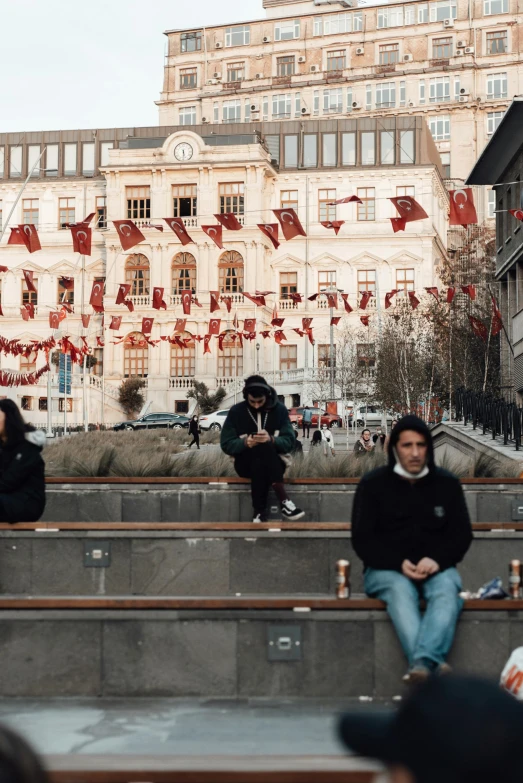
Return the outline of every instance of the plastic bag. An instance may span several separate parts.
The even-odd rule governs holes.
[[[523,647],[519,647],[514,650],[511,655],[501,674],[500,685],[517,699],[523,701]]]

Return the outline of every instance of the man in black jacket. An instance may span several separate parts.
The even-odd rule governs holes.
[[[234,458],[235,469],[239,476],[251,479],[251,490],[253,506],[253,522],[267,522],[266,510],[268,494],[272,486],[280,502],[282,515],[286,520],[295,521],[301,519],[305,514],[287,496],[283,481],[285,464],[280,455],[289,454],[295,449],[295,436],[286,407],[279,402],[275,390],[267,384],[263,377],[255,375],[247,378],[243,391],[244,401],[233,406],[228,413],[221,434],[221,447],[224,452]]]
[[[414,416],[405,416],[392,431],[388,448],[389,465],[370,472],[362,478],[356,493],[352,519],[352,532],[354,549],[365,565],[364,581],[367,595],[384,600],[409,664],[405,681],[413,682],[424,679],[433,672],[447,670],[446,658],[451,648],[457,622],[462,606],[460,577],[455,567],[464,557],[472,541],[471,525],[462,489],[458,479],[448,472],[435,466],[431,434],[424,422]],[[427,603],[425,615],[421,615],[419,604],[421,596]]]

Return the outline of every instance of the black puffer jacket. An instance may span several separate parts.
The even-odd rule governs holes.
[[[37,521],[41,516],[45,508],[45,466],[41,454],[46,438],[44,433],[40,431],[27,432],[24,440],[13,446],[4,445],[0,446],[0,521],[9,522],[26,522]]]

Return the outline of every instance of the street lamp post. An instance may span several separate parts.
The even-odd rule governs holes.
[[[256,370],[259,375],[260,366],[259,368],[259,358],[260,344],[258,343],[256,343]]]

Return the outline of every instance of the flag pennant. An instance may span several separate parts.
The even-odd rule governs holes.
[[[21,231],[19,227],[10,228],[11,233],[7,245],[25,245],[24,239],[23,239]]]
[[[74,312],[73,307],[67,302],[64,301],[60,303],[61,305],[61,312],[66,313],[70,313],[70,314]],[[65,316],[66,315],[62,316],[65,317]]]
[[[81,317],[82,324],[83,328],[87,328],[89,327],[90,319],[90,314],[82,314]]]
[[[87,224],[81,224],[77,225],[70,225],[70,230],[72,235],[73,247],[73,251],[82,255],[91,256],[92,230]]]
[[[324,227],[328,229],[333,229],[335,233],[337,236],[341,227],[345,222],[346,221],[333,220],[335,221],[322,221],[321,224]]]
[[[190,291],[183,291],[181,295],[183,311],[184,315],[191,315],[191,307],[192,295]]]
[[[120,284],[115,302],[116,305],[123,304],[131,289],[131,284]]]
[[[26,285],[28,291],[37,293],[37,290],[34,284],[33,280],[34,276],[34,272],[30,270],[22,270]]]
[[[416,296],[414,292],[410,291],[409,290],[408,295],[412,309],[414,310],[419,306],[420,302],[420,301]]]
[[[332,202],[328,202],[328,205],[331,206],[348,203],[353,202],[359,203],[363,203],[361,199],[357,196],[353,195],[351,196],[345,197]]]
[[[55,330],[59,328],[60,322],[60,313],[57,311],[52,311],[50,312],[49,313],[49,325],[51,329]]]
[[[406,219],[401,217],[394,217],[390,219],[394,233],[396,233],[400,231],[404,231],[406,226]]]
[[[305,336],[305,332],[302,330],[298,328],[293,328],[292,330],[294,331],[301,337]],[[265,335],[265,332],[261,332],[261,334]],[[268,335],[268,332],[267,333]]]
[[[243,292],[243,296],[246,297],[253,302],[257,306],[265,306],[266,304],[265,297],[262,295],[250,295],[249,293]]]
[[[0,273],[4,273],[8,271],[8,267],[6,266],[0,265]]]
[[[476,224],[478,221],[473,199],[473,193],[471,188],[462,188],[464,189],[452,190],[449,191],[450,203],[450,225],[457,225],[466,226],[470,224]]]
[[[210,291],[210,313],[220,310],[219,297],[219,291]]]
[[[218,248],[223,249],[222,238],[223,228],[221,224],[213,226],[207,226],[202,225],[201,228],[212,240],[216,244]]]
[[[24,307],[21,307],[21,315],[24,321],[28,321],[30,317],[30,315],[28,310],[26,306],[22,306]]]
[[[221,319],[216,318],[214,319],[210,319],[209,323],[208,334],[211,335],[218,335],[220,331],[220,327]]]
[[[177,236],[182,244],[182,245],[195,244],[191,237],[189,235],[187,231],[184,223],[181,218],[164,218],[164,220],[171,229]]]
[[[473,332],[485,342],[488,340],[488,330],[484,323],[473,316],[469,316],[469,319]]]
[[[158,310],[163,309],[167,310],[167,306],[164,300],[163,301],[164,288],[156,287],[153,290],[153,295],[152,308]]]
[[[345,311],[349,314],[354,310],[348,302],[348,294],[342,292],[341,296],[344,304]]]
[[[275,291],[267,290],[262,291],[256,290],[255,291],[255,295],[265,297],[272,294],[276,294],[276,292]]]
[[[238,231],[242,229],[242,225],[241,224],[234,213],[225,213],[221,214],[215,214],[214,216],[222,226],[231,231]]]
[[[37,230],[35,224],[26,224],[17,226],[20,230],[23,241],[29,253],[41,250],[41,245],[39,239]]]
[[[290,208],[291,209],[283,209],[273,210],[281,226],[284,237],[288,241],[299,235],[306,237],[306,233],[294,209]]]
[[[393,290],[385,294],[385,309],[386,309],[390,308],[392,304],[391,300],[393,296],[394,296],[398,293],[398,289],[393,289]]]
[[[494,297],[492,297],[492,314],[491,333],[493,337],[498,335],[502,331],[503,327],[503,322],[501,313],[497,305],[496,301]]]
[[[338,305],[337,300],[337,294],[330,293],[326,293],[327,299],[328,307],[331,308],[337,309]]]
[[[230,313],[232,308],[232,297],[230,296],[222,296],[220,300],[221,301],[225,303],[226,307],[228,313]]]
[[[256,330],[256,319],[254,318],[249,318],[244,320],[244,332],[250,333],[254,333]]]
[[[271,325],[275,327],[279,327],[283,326],[285,320],[284,318],[276,317],[278,318],[273,318],[271,321]]]
[[[522,209],[508,210],[508,211],[512,216],[518,220],[523,222],[523,207]],[[523,188],[522,190],[522,199],[523,197]]]
[[[462,284],[461,288],[462,292],[470,297],[471,301],[474,301],[476,298],[476,293],[475,286],[473,285],[467,285],[463,286]]]
[[[104,311],[103,303],[104,287],[103,282],[99,281],[94,281],[92,288],[89,302],[95,311],[99,313]]]
[[[175,333],[182,333],[185,331],[186,327],[187,319],[178,318],[176,321],[174,329]]]
[[[316,300],[320,294],[318,293],[316,293],[308,297],[308,301],[316,301]]]
[[[142,322],[141,331],[143,335],[150,335],[151,333],[154,321],[154,318],[146,317],[141,320],[143,321]]]
[[[267,339],[269,336],[270,338],[270,330],[264,330],[259,333],[264,339]],[[296,331],[301,331],[299,330],[293,330]],[[302,334],[303,336],[303,333]]]
[[[126,251],[140,243],[145,241],[145,237],[133,221],[126,220],[120,220],[116,221],[112,221],[114,225],[119,237],[122,249]]]
[[[233,326],[236,331],[238,330],[239,326],[239,322],[237,313],[236,311],[233,321]]]
[[[362,294],[359,306],[360,309],[365,310],[371,297],[373,296],[372,292],[364,291],[360,293]]]
[[[365,326],[369,326],[369,320],[370,316],[366,315],[367,316],[360,316],[360,320],[363,325]]]
[[[211,353],[210,346],[211,335],[209,334],[208,334],[204,336],[204,354]]]
[[[332,326],[333,325],[337,325],[341,319],[341,317],[332,317],[330,322]]]
[[[94,212],[86,216],[82,222],[83,225],[88,226],[89,226],[96,213]]]
[[[108,328],[112,330],[119,331],[122,320],[122,316],[112,316],[111,322]]]
[[[411,222],[428,218],[428,215],[421,205],[412,196],[402,196],[398,197],[393,197],[389,199],[394,205],[399,213],[401,218],[406,222]]]
[[[70,277],[60,277],[59,280],[60,285],[67,291],[73,290],[74,288],[74,278]]]
[[[446,296],[446,300],[447,304],[451,304],[454,298],[456,290],[455,287],[449,287],[447,290]]]
[[[302,318],[302,329],[305,330],[311,327],[312,322],[314,318],[309,317],[307,318]]]
[[[257,224],[257,226],[262,233],[270,240],[276,250],[280,245],[278,238],[279,234],[279,228],[278,224]]]
[[[439,302],[439,292],[437,287],[426,287],[425,290],[430,294]]]
[[[302,294],[298,293],[290,293],[289,292],[288,297],[294,304],[298,304],[302,302]]]
[[[276,330],[274,334],[274,338],[276,343],[281,346],[282,341],[286,340],[286,336],[282,330]]]

